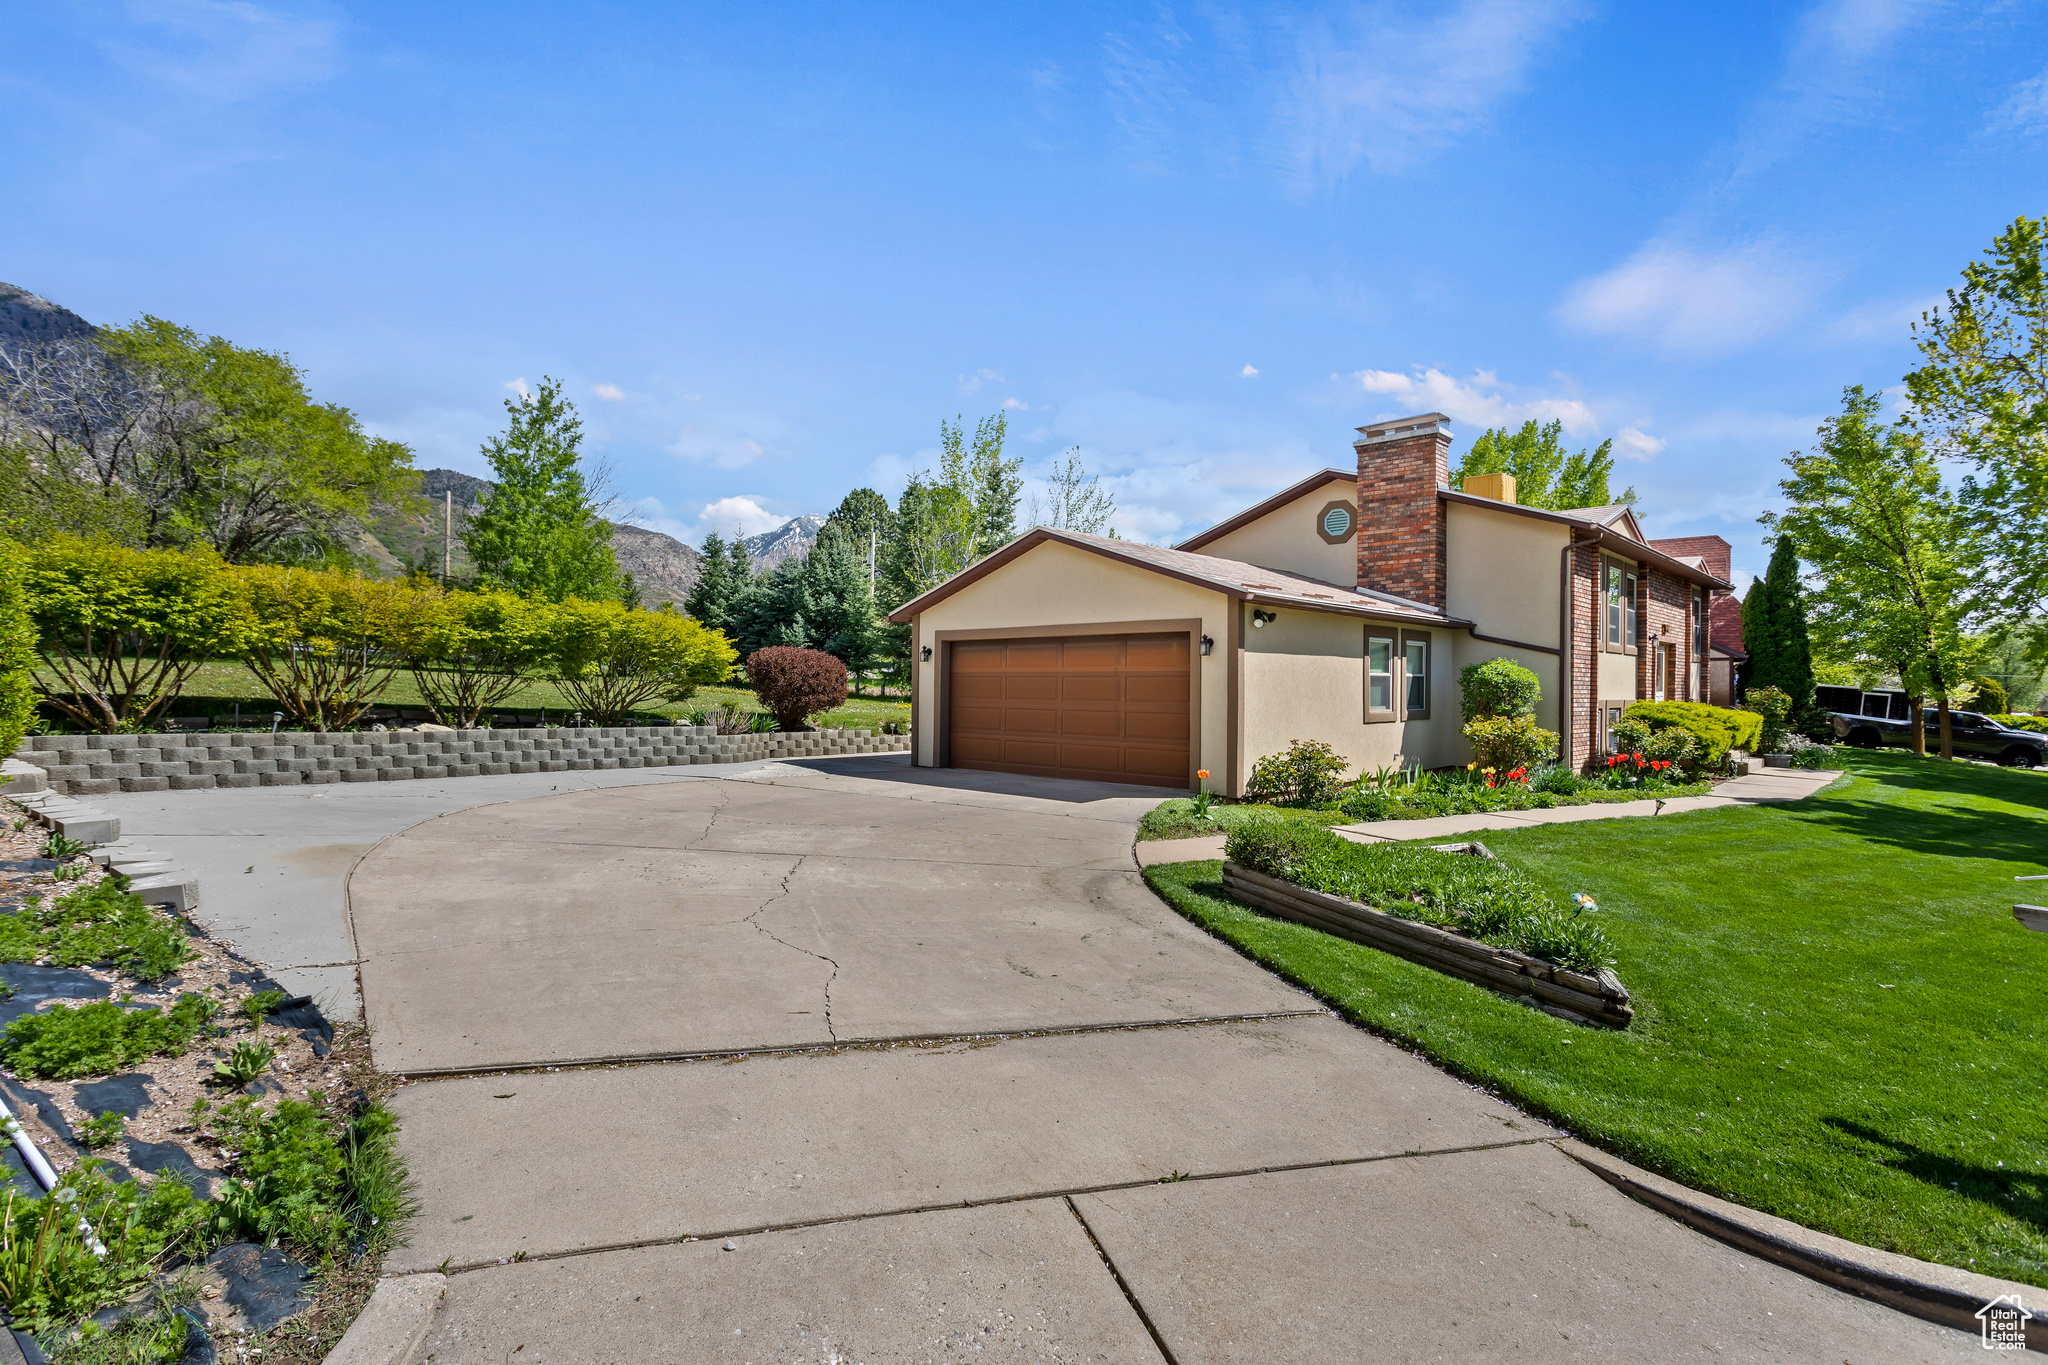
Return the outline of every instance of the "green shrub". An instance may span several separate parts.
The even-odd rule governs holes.
[[[1358,844],[1325,830],[1275,822],[1238,827],[1226,836],[1226,858],[1245,867],[1328,894],[1347,897],[1399,917],[1467,933],[1483,941],[1535,954],[1576,970],[1593,972],[1613,961],[1612,945],[1598,926],[1554,904],[1540,886],[1520,870],[1494,860],[1450,855],[1408,843]]]
[[[1699,743],[1693,735],[1678,726],[1654,732],[1645,738],[1640,752],[1648,759],[1672,763],[1690,772],[1698,768],[1701,757]]]
[[[27,549],[25,583],[51,705],[89,731],[112,733],[144,728],[174,700],[193,674],[208,658],[235,653],[246,640],[248,617],[231,569],[209,551],[147,551],[59,536]]]
[[[220,1239],[287,1240],[315,1256],[345,1258],[358,1240],[379,1248],[389,1245],[418,1207],[395,1145],[396,1120],[382,1106],[369,1105],[338,1131],[314,1103],[285,1099],[267,1112],[246,1096],[219,1107],[210,1125],[229,1151],[237,1174],[224,1183],[213,1209],[213,1234]]]
[[[144,905],[139,897],[122,890],[111,877],[49,900],[30,895],[21,910],[0,916],[0,961],[45,961],[61,967],[111,962],[141,980],[154,980],[176,969],[193,955],[182,927]]]
[[[114,1183],[98,1172],[98,1162],[88,1159],[64,1174],[49,1196],[29,1200],[10,1190],[0,1204],[0,1296],[18,1329],[41,1332],[127,1298],[166,1254],[194,1248],[203,1217],[191,1190],[174,1176],[158,1176],[147,1182]],[[105,1254],[96,1254],[91,1238],[96,1239]]]
[[[1246,787],[1247,800],[1292,806],[1319,806],[1335,798],[1349,763],[1329,745],[1320,741],[1296,740],[1282,753],[1267,755],[1254,762]]]
[[[35,663],[37,638],[24,587],[25,555],[12,541],[0,540],[0,758],[13,753],[36,717]]]
[[[1507,658],[1496,658],[1463,668],[1459,676],[1464,717],[1468,722],[1488,718],[1532,715],[1540,695],[1540,681],[1533,671]]]
[[[184,1049],[218,1009],[217,1003],[187,992],[167,1010],[151,1007],[129,1008],[108,999],[73,1007],[60,1005],[14,1020],[0,1036],[0,1060],[23,1077],[64,1079],[110,1074],[151,1055],[171,1055]]]
[[[1556,756],[1560,736],[1539,727],[1532,715],[1520,714],[1512,716],[1485,717],[1467,722],[1463,733],[1474,749],[1476,767],[1502,773],[1518,768],[1528,768]]]
[[[1744,695],[1745,709],[1755,712],[1760,718],[1759,752],[1776,753],[1781,751],[1786,732],[1786,722],[1793,705],[1793,698],[1782,689],[1774,686],[1748,688]]]
[[[424,601],[404,653],[417,685],[437,721],[461,728],[476,728],[486,710],[499,705],[528,682],[527,672],[545,660],[553,617],[552,603],[504,591],[452,592]]]
[[[1752,711],[1724,708],[1693,702],[1634,702],[1625,709],[1624,720],[1640,722],[1656,732],[1676,727],[1691,734],[1699,744],[1699,762],[1708,767],[1718,767],[1731,748],[1753,753],[1759,744],[1762,716]]]
[[[630,609],[618,603],[571,599],[558,604],[551,621],[548,654],[551,679],[592,720],[605,725],[618,724],[653,700],[687,701],[699,686],[718,683],[730,673],[737,654],[725,635],[672,612]]]
[[[1993,717],[1997,722],[2012,728],[2026,730],[2037,733],[2048,733],[2048,717],[2002,714]]]
[[[372,579],[355,574],[256,564],[238,570],[236,576],[250,624],[242,653],[245,662],[288,717],[314,731],[341,730],[357,722],[383,692],[416,644],[438,590],[429,585]]]
[[[1973,698],[1976,710],[1989,714],[2007,712],[2010,706],[2008,691],[2001,682],[1988,676],[1980,675],[1968,679],[1969,683],[1975,690]]]
[[[1341,810],[1351,819],[1362,822],[1384,820],[1392,817],[1397,807],[1394,797],[1381,786],[1358,784],[1346,789],[1340,799]]]

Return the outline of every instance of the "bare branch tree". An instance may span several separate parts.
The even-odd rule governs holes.
[[[1115,510],[1114,497],[1098,486],[1099,476],[1087,473],[1078,457],[1079,450],[1077,446],[1070,449],[1064,462],[1055,461],[1047,480],[1047,499],[1042,504],[1036,494],[1031,495],[1029,516],[1034,525],[1100,535]]]

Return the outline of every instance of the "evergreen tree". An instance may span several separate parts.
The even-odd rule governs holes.
[[[895,528],[895,515],[886,498],[875,490],[863,487],[851,491],[829,517],[827,522],[839,526],[853,548],[873,571],[870,577],[878,575],[879,567]]]
[[[1824,715],[1816,705],[1814,669],[1797,551],[1790,534],[1780,533],[1765,577],[1753,584],[1743,602],[1744,644],[1750,658],[1742,671],[1742,690],[1766,686],[1778,687],[1793,699],[1787,722],[1791,728],[1809,733],[1826,724]]]
[[[806,601],[804,575],[805,560],[791,556],[758,576],[751,575],[745,589],[733,605],[728,631],[739,648],[742,660],[760,649],[773,646],[812,647],[809,625],[805,617]]]
[[[843,529],[835,518],[827,522],[804,562],[804,618],[811,637],[811,647],[838,657],[857,678],[878,663],[882,644],[867,561],[868,543]]]
[[[557,381],[544,379],[536,393],[506,400],[508,431],[482,447],[499,487],[471,519],[462,537],[483,582],[558,601],[570,596],[616,601],[624,587],[611,545],[612,524],[600,514],[580,461],[581,422]]]
[[[703,548],[700,574],[683,605],[685,613],[710,629],[726,630],[730,622],[733,608],[743,586],[735,577],[725,542],[715,531],[707,535]]]

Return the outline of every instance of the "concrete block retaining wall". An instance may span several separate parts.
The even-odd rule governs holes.
[[[49,790],[65,795],[396,780],[562,771],[714,764],[908,749],[909,737],[848,730],[719,735],[709,726],[636,727],[260,734],[206,732],[120,735],[42,735],[29,737],[14,757],[43,771]]]

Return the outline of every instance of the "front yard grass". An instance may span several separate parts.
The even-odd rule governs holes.
[[[1573,1026],[1397,958],[1252,911],[1223,895],[1218,861],[1153,866],[1147,878],[1183,914],[1332,1003],[1346,1015],[1623,1158],[1701,1190],[1873,1247],[2048,1286],[2048,938],[2015,924],[2010,906],[2031,898],[2013,876],[2048,871],[2048,782],[2036,775],[1844,750],[1849,777],[1801,803],[1487,832],[1485,842],[1563,898],[1578,890],[1593,895],[1639,1013],[1625,1033]]]

